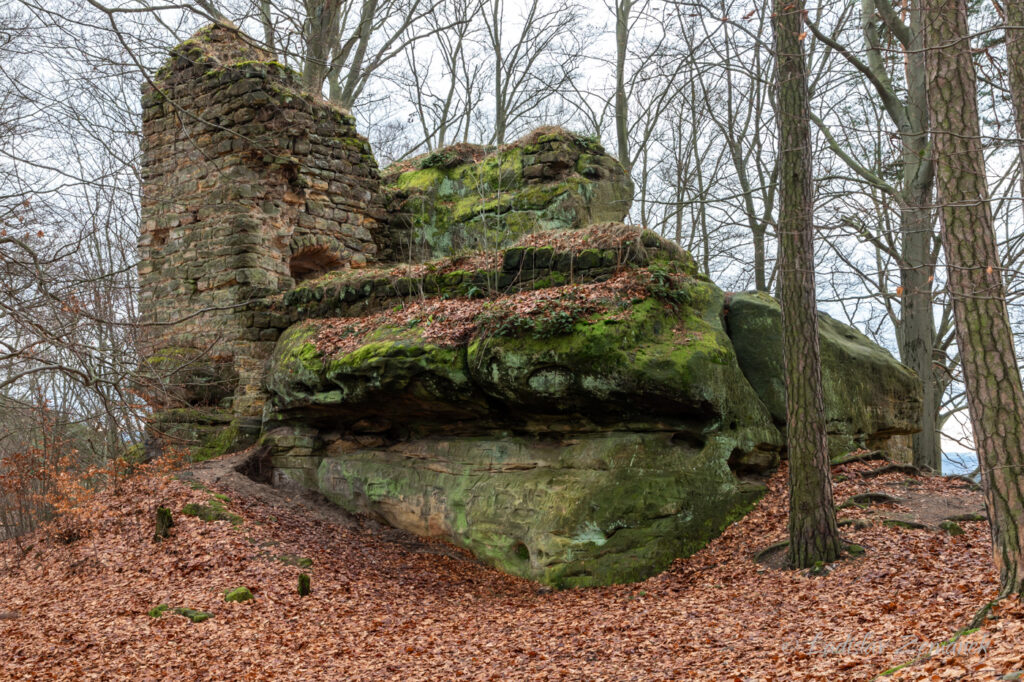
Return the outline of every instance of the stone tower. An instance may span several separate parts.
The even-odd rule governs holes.
[[[139,386],[156,411],[152,429],[187,446],[211,451],[240,444],[258,432],[264,397],[260,383],[264,362],[279,334],[267,320],[266,298],[330,269],[365,266],[385,247],[377,165],[367,141],[356,133],[352,114],[300,89],[299,77],[237,30],[211,25],[175,48],[150,85],[143,86],[142,222],[139,246],[139,276],[143,358]]]

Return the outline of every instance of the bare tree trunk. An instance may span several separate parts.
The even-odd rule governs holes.
[[[1011,99],[1014,112],[1020,161],[1024,165],[1024,27],[1024,0],[1005,0],[1005,27],[1008,74]],[[1021,191],[1024,198],[1024,173],[1021,173]]]
[[[932,256],[932,236],[931,217],[927,208],[911,207],[904,210],[901,219],[902,238],[901,243],[901,317],[898,334],[901,361],[917,373],[922,385],[922,407],[919,432],[913,435],[913,463],[920,468],[926,468],[937,472],[941,471],[941,451],[938,439],[938,418],[942,395],[935,379],[934,353],[935,325],[932,303],[934,260]]]
[[[377,14],[378,0],[365,0],[361,12],[356,47],[344,86],[340,94],[332,93],[331,100],[346,108],[351,109],[355,102],[360,83],[362,82],[364,63],[372,32],[374,18]]]
[[[931,201],[934,183],[934,166],[930,155],[928,131],[929,125],[922,8],[918,1],[911,8],[906,57],[907,89],[905,129],[901,131],[904,165],[903,171],[901,225],[901,281],[903,288],[901,299],[900,359],[917,373],[922,384],[923,396],[920,431],[913,436],[913,457],[915,466],[941,472],[941,449],[939,441],[938,419],[942,396],[935,375],[934,348],[936,331],[932,303],[936,255],[933,251]]]
[[[260,20],[264,35],[264,42],[267,50],[276,56],[277,52],[274,26],[273,25],[271,14],[271,5],[270,0],[260,0],[259,4]]]
[[[779,254],[779,298],[781,302],[787,408],[787,432],[789,459],[789,560],[794,567],[801,568],[838,559],[841,548],[835,516],[826,437],[814,275],[813,226],[813,198],[809,109],[806,65],[803,53],[803,1],[776,0],[773,20],[777,62],[780,175],[780,206],[778,224]]]
[[[307,15],[303,29],[306,48],[302,76],[304,86],[311,92],[320,93],[329,69],[329,59],[333,46],[338,42],[340,0],[316,0],[311,2],[307,0]]]
[[[616,9],[616,76],[614,111],[617,145],[618,160],[628,174],[631,170],[628,139],[628,104],[625,91],[625,65],[628,43],[629,18],[632,7],[632,0],[617,0]]]
[[[914,464],[939,472],[941,463],[937,424],[942,395],[939,385],[934,349],[936,338],[933,311],[933,277],[936,259],[931,214],[931,198],[934,181],[934,168],[930,153],[928,132],[929,126],[923,43],[923,9],[916,0],[909,8],[909,25],[888,1],[861,0],[861,30],[866,48],[864,61],[815,27],[808,26],[821,41],[844,56],[872,85],[884,110],[899,132],[902,149],[902,174],[898,188],[889,184],[883,176],[859,163],[836,143],[821,120],[817,123],[825,132],[834,151],[859,175],[894,198],[900,209],[900,230],[899,251],[890,248],[878,234],[871,240],[900,264],[900,316],[893,315],[902,362],[916,371],[922,383],[924,400],[919,433],[914,436]],[[884,44],[878,26],[879,18],[903,49],[906,84],[905,94],[893,86],[885,56],[892,47]]]
[[[954,310],[956,332],[976,448],[978,452],[992,537],[994,560],[999,571],[1001,594],[1020,593],[1024,587],[1024,396],[1014,350],[991,208],[989,201],[977,103],[976,76],[971,56],[965,0],[929,0],[924,4],[926,58],[940,214],[941,235],[948,265],[948,287]]]

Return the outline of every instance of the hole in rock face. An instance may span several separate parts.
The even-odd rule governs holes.
[[[696,433],[685,431],[681,431],[673,434],[671,441],[673,444],[683,446],[688,446],[698,450],[704,447],[705,441],[703,437]]]
[[[245,460],[234,468],[237,472],[258,483],[270,484],[272,477],[272,468],[269,455],[269,451],[265,448],[258,448]]]
[[[342,259],[334,252],[327,247],[319,246],[305,248],[293,254],[289,262],[289,269],[291,277],[297,281],[309,279],[328,271],[340,268],[343,264]]]
[[[526,561],[530,560],[530,553],[528,547],[524,543],[520,542],[513,547],[513,554],[519,559]]]
[[[151,248],[158,249],[166,245],[168,238],[169,230],[165,228],[164,229],[160,229],[153,232],[151,238]]]

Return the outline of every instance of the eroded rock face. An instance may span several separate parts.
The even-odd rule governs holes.
[[[730,461],[758,462],[761,471],[775,463],[781,440],[769,414],[743,376],[721,322],[722,292],[697,274],[690,256],[651,235],[657,248],[642,247],[643,233],[635,229],[633,248],[648,251],[648,261],[618,268],[599,265],[615,259],[599,250],[588,259],[574,245],[508,250],[494,276],[513,268],[530,284],[516,293],[472,298],[428,299],[376,317],[304,321],[285,331],[268,366],[267,382],[277,413],[266,441],[276,446],[275,466],[281,475],[316,489],[350,510],[369,514],[411,531],[448,538],[506,571],[559,586],[603,584],[640,579],[666,567],[673,558],[696,551],[747,508],[754,497],[730,469]],[[593,261],[594,268],[574,271],[575,283],[555,286],[522,263],[535,263],[538,250],[546,263]]]
[[[888,450],[895,458],[907,459],[905,436],[916,432],[921,408],[921,386],[916,374],[857,330],[819,312],[819,327],[826,416],[830,445],[833,456],[859,448]],[[781,311],[778,303],[765,293],[732,294],[728,303],[727,326],[742,371],[778,425],[784,427],[786,420],[786,397],[782,359],[781,328]]]
[[[390,194],[392,215],[391,228],[392,249],[404,259],[425,260],[472,249],[497,249],[508,245],[525,234],[542,230],[579,228],[595,223],[624,220],[632,199],[632,183],[618,162],[595,140],[557,128],[542,128],[511,144],[500,148],[463,144],[454,145],[384,170],[384,187]]]
[[[557,586],[586,586],[642,579],[703,546],[756,500],[756,477],[776,467],[784,443],[785,399],[782,383],[779,307],[764,294],[725,295],[698,273],[691,256],[652,233],[615,223],[532,235],[471,267],[452,258],[394,270],[393,291],[410,293],[388,308],[382,301],[363,314],[303,320],[284,331],[267,367],[266,384],[275,411],[265,420],[265,437],[278,478],[318,490],[350,511],[373,515],[399,528],[456,542],[502,570]],[[889,447],[899,435],[913,432],[921,404],[915,375],[860,333],[823,315],[821,329],[829,436],[836,453],[858,447]],[[367,270],[364,281],[324,279],[302,298],[318,302],[309,311],[359,310],[380,287],[381,275]]]

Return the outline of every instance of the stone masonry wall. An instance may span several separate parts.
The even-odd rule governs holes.
[[[201,407],[229,412],[244,429],[257,430],[264,397],[261,382],[264,361],[275,343],[276,331],[257,326],[260,301],[322,272],[374,262],[382,246],[384,213],[379,195],[379,173],[368,142],[355,131],[354,118],[347,112],[301,90],[297,76],[235,30],[210,26],[172,50],[169,61],[143,89],[142,225],[139,246],[140,308],[143,324],[143,355],[150,358],[149,398],[157,408]],[[155,374],[172,385],[183,376],[230,383],[219,390],[156,390]]]

